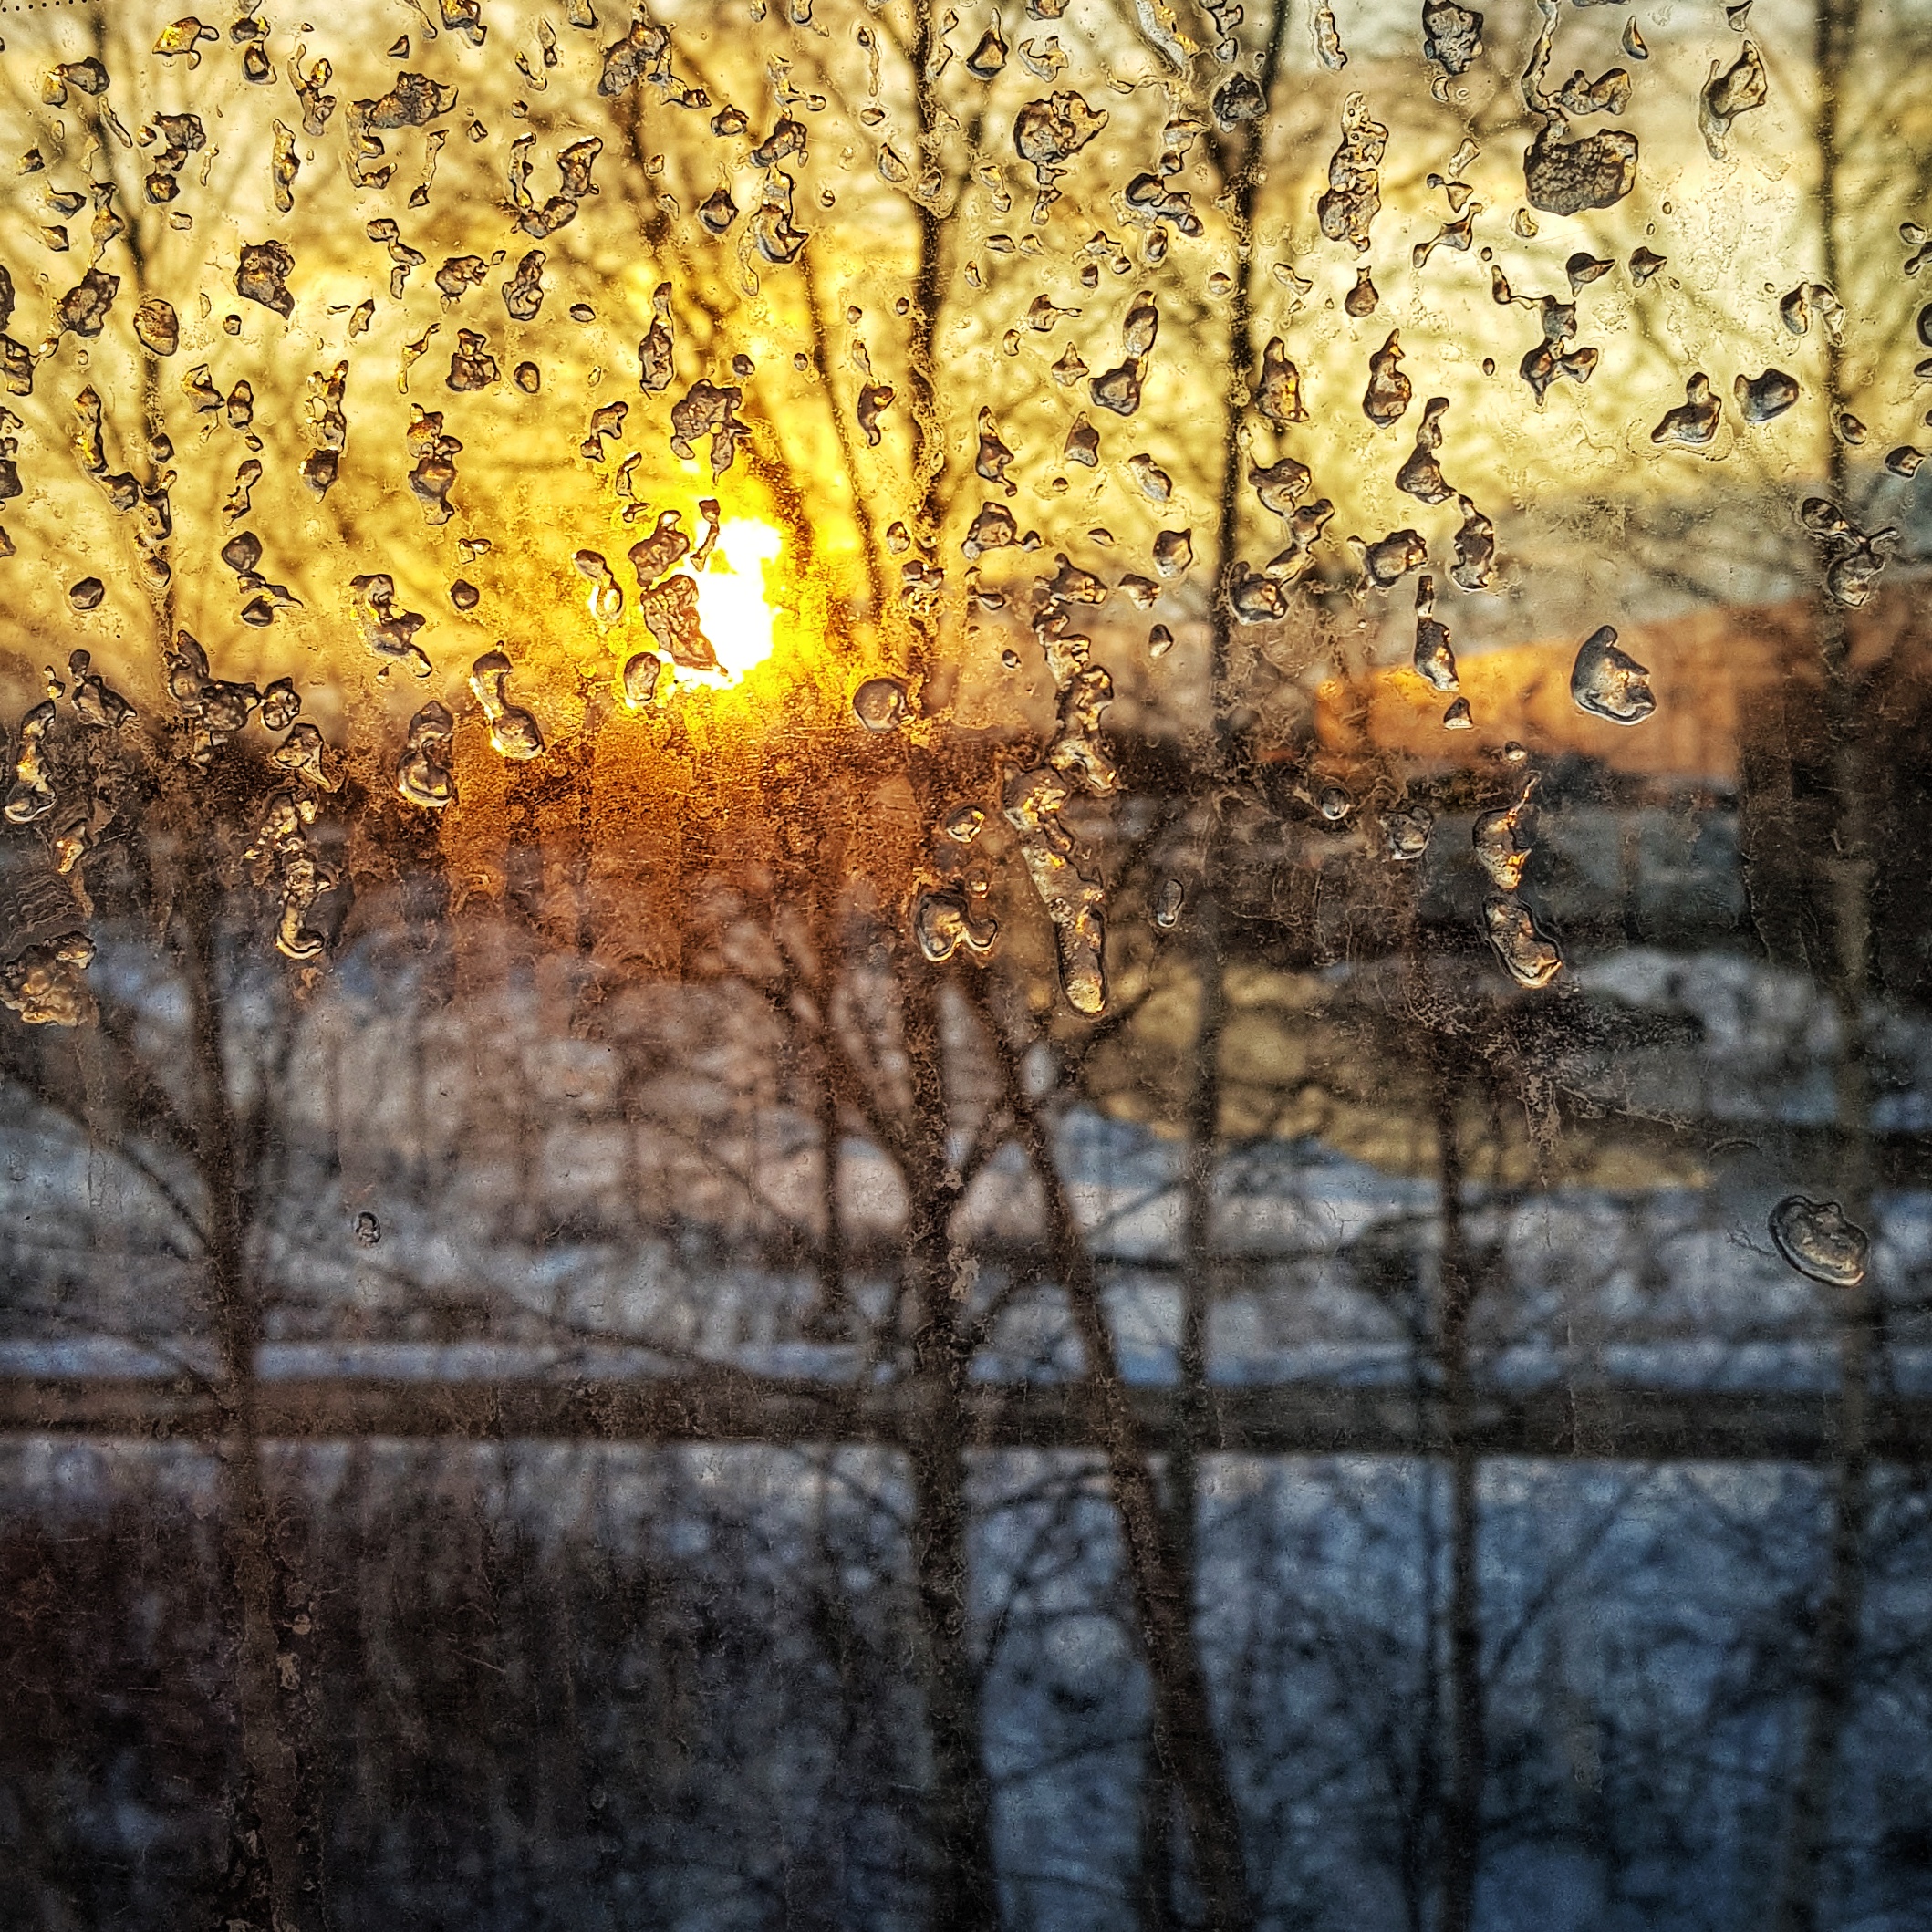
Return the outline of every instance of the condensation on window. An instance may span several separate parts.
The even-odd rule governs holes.
[[[1903,3],[1372,0],[371,0],[177,17],[178,0],[0,4],[0,1808],[19,1925],[1089,1928],[1874,1928],[1931,1919],[1932,1513],[1932,685],[1921,465],[1932,445],[1932,22]]]

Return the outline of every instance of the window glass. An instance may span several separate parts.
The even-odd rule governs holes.
[[[0,1922],[8,1927],[908,1928],[1899,1932],[1931,1922],[1932,712],[1921,461],[1932,443],[1932,21],[1906,0],[370,0],[178,16],[186,0],[0,3]]]

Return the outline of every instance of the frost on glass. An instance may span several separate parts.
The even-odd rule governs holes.
[[[1932,1917],[1927,1614],[1932,964],[1923,446],[1932,417],[1931,26],[1907,4],[1310,5],[1281,0],[375,1],[200,17],[150,0],[0,5],[1,1090],[5,1090],[0,1897],[23,1925],[1243,1927],[1912,1927]]]

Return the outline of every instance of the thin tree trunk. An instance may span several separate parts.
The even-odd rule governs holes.
[[[1208,1335],[1212,1302],[1212,1209],[1220,1108],[1220,1048],[1225,1012],[1219,950],[1218,881],[1210,856],[1198,891],[1195,944],[1197,1009],[1193,1086],[1189,1100],[1179,1370],[1180,1406],[1179,1433],[1169,1466],[1169,1516],[1181,1615],[1191,1624],[1195,1600],[1200,1464],[1207,1450],[1211,1419],[1208,1386]],[[1245,123],[1220,158],[1233,188],[1234,271],[1228,327],[1220,476],[1216,512],[1215,587],[1211,606],[1210,776],[1219,775],[1223,764],[1232,614],[1228,591],[1238,557],[1243,450],[1240,440],[1253,352],[1252,321],[1253,213],[1262,172],[1265,118]],[[1171,1910],[1169,1815],[1159,1698],[1157,1689],[1156,1743],[1146,1775],[1158,1785],[1143,1800],[1144,1866],[1161,1871],[1169,1887],[1159,1899],[1160,1924]],[[1272,0],[1262,52],[1259,84],[1264,99],[1272,98],[1288,12],[1286,0]],[[1233,1881],[1223,1907],[1250,1913],[1231,1797],[1214,1747],[1220,1792],[1207,1808],[1222,1809],[1235,1835]],[[1198,1829],[1192,1833],[1197,1863],[1207,1847]],[[1197,1875],[1204,1896],[1211,1896],[1205,1874]]]
[[[255,1357],[262,1337],[260,1309],[248,1266],[244,1180],[225,1073],[213,903],[200,867],[185,877],[182,925],[197,1080],[196,1161],[203,1188],[207,1282],[221,1359],[216,1392],[223,1425],[218,1445],[224,1567],[238,1621],[237,1684],[244,1787],[236,1808],[237,1867],[231,1872],[232,1897],[270,1906],[259,1932],[309,1932],[325,1925],[319,1821],[303,1797],[309,1772],[309,1727],[299,1678],[281,1672],[276,1627],[277,1560],[262,1469],[255,1400]]]
[[[1174,1884],[1172,1833],[1173,1789],[1163,1770],[1155,1729],[1150,1727],[1142,1754],[1140,1786],[1139,1858],[1135,1885],[1135,1922],[1137,1932],[1172,1932],[1176,1923],[1173,1907]]]
[[[1813,1636],[1803,1732],[1785,1828],[1773,1932],[1814,1932],[1842,1740],[1852,1708],[1864,1592],[1864,1545],[1870,1512],[1868,1416],[1875,1304],[1870,1282],[1837,1294],[1838,1390],[1826,1583]],[[1828,969],[1838,1032],[1835,1096],[1839,1141],[1837,1191],[1850,1219],[1869,1227],[1872,1182],[1870,1083],[1863,1027],[1869,987],[1871,840],[1860,709],[1844,610],[1820,592],[1818,634],[1833,772],[1835,838],[1823,864],[1833,942]],[[1824,280],[1835,294],[1839,285],[1837,171],[1840,164],[1841,91],[1858,33],[1859,0],[1818,0],[1814,44],[1819,89],[1820,218]],[[1843,348],[1825,330],[1823,431],[1832,499],[1843,505],[1848,478],[1844,450],[1833,426],[1843,398]]]
[[[919,1438],[909,1458],[913,1496],[912,1555],[924,1645],[931,1781],[927,1811],[932,1859],[930,1925],[954,1932],[996,1932],[1000,1918],[992,1849],[990,1782],[985,1769],[980,1719],[980,1687],[968,1640],[969,1564],[965,1446],[961,1426],[964,1379],[958,1350],[928,1322],[914,1344],[914,1373],[919,1391]],[[930,1249],[914,1264],[919,1275],[930,1279]],[[914,1293],[930,1303],[930,1293],[918,1286]]]
[[[1197,994],[1193,1084],[1188,1103],[1180,1316],[1178,1357],[1180,1429],[1170,1463],[1173,1520],[1177,1547],[1191,1589],[1194,1571],[1199,1464],[1208,1448],[1211,1418],[1209,1396],[1209,1327],[1212,1308],[1213,1199],[1218,1162],[1221,1093],[1220,1051],[1226,1008],[1219,947],[1219,923],[1210,877],[1198,909],[1194,950]]]
[[[1471,1932],[1480,1865],[1486,1762],[1480,1563],[1479,1460],[1469,1442],[1471,1388],[1469,1330],[1476,1290],[1461,1214],[1462,1171],[1453,1085],[1438,1043],[1432,1066],[1439,1159],[1441,1241],[1438,1346],[1450,1489],[1448,1626],[1450,1745],[1442,1836],[1442,1932]]]
[[[1439,1581],[1441,1547],[1438,1500],[1438,1469],[1434,1459],[1424,1458],[1418,1466],[1420,1564],[1423,1597],[1419,1648],[1420,1679],[1418,1701],[1417,1748],[1408,1799],[1401,1826],[1400,1867],[1406,1919],[1411,1932],[1426,1932],[1430,1919],[1434,1840],[1440,1815],[1443,1699],[1440,1666],[1443,1628]]]
[[[950,1221],[959,1193],[944,1152],[947,1118],[937,1001],[930,977],[916,967],[901,976],[907,1059],[912,1084],[911,1137],[919,1155],[905,1176],[912,1203],[908,1235],[909,1282],[914,1312],[913,1376],[921,1425],[910,1470],[914,1494],[913,1557],[927,1657],[930,1747],[933,1757],[928,1829],[935,1861],[931,1924],[946,1932],[997,1932],[999,1904],[992,1846],[992,1794],[983,1755],[979,1678],[968,1643],[970,1562],[963,1403],[971,1347],[962,1325],[966,1288],[951,1245]],[[937,329],[946,291],[941,217],[922,199],[916,199],[917,254],[909,315],[907,371],[913,458],[914,537],[924,555],[936,556],[944,518],[945,438],[938,392]],[[942,119],[931,69],[940,32],[932,0],[915,0],[912,38],[907,52],[916,121],[914,176],[922,178],[932,163]],[[917,680],[930,674],[935,656],[934,619],[921,615],[912,624],[906,665]],[[925,820],[932,821],[944,780],[917,755],[909,773]]]
[[[929,979],[914,974],[905,983],[907,1054],[914,1087],[914,1132],[923,1170],[907,1175],[912,1205],[907,1236],[909,1292],[913,1308],[912,1380],[919,1423],[909,1462],[913,1495],[912,1558],[925,1659],[930,1774],[927,1830],[933,1864],[930,1921],[936,1932],[998,1932],[1000,1911],[992,1842],[992,1789],[985,1764],[981,1719],[981,1684],[969,1641],[970,1559],[964,1405],[971,1348],[960,1318],[966,1312],[948,1225],[957,1197],[944,1179],[945,1097],[940,1074],[940,1039],[934,990]]]
[[[1189,1832],[1191,1868],[1209,1932],[1246,1932],[1258,1921],[1247,1878],[1239,1811],[1213,1719],[1211,1700],[1195,1639],[1183,1555],[1176,1543],[1171,1517],[1161,1504],[1147,1451],[1128,1402],[1096,1272],[1058,1169],[1047,1128],[1029,1097],[1012,1050],[978,988],[971,992],[1001,1064],[1017,1137],[1044,1190],[1048,1254],[1068,1300],[1085,1361],[1087,1387],[1096,1409],[1154,1695],[1157,1749],[1179,1792]]]
[[[846,1340],[854,1325],[846,1286],[846,1238],[840,1192],[841,1109],[835,1080],[820,1052],[816,1080],[821,1228],[817,1252],[818,1287],[815,1304],[808,1318],[808,1331],[827,1339]]]
[[[1838,1362],[1826,1580],[1807,1662],[1804,1728],[1785,1827],[1774,1932],[1814,1932],[1842,1741],[1853,1702],[1864,1593],[1864,1547],[1870,1513],[1869,1393],[1875,1337],[1875,1299],[1869,1281],[1851,1290],[1834,1290]],[[1835,1084],[1840,1135],[1836,1190],[1850,1219],[1868,1227],[1871,1203],[1870,1095],[1863,1034],[1867,972],[1869,863],[1861,765],[1849,713],[1845,627],[1842,613],[1827,608],[1823,614],[1828,701],[1840,811],[1838,852],[1828,861],[1834,940],[1833,991],[1840,1038]]]
[[[1214,1294],[1212,1273],[1214,1187],[1219,1158],[1220,1039],[1225,1017],[1215,886],[1210,871],[1199,898],[1194,951],[1197,1000],[1193,1085],[1189,1099],[1184,1192],[1183,1258],[1177,1360],[1179,1401],[1177,1439],[1168,1462],[1167,1501],[1183,1596],[1191,1612],[1198,1600],[1197,1550],[1200,1460],[1210,1449],[1212,1419],[1209,1388],[1209,1330]],[[1158,1927],[1169,1924],[1172,1909],[1171,1789],[1158,1748],[1147,1756],[1142,1809],[1143,1869],[1159,1875]]]
[[[819,1039],[807,1049],[815,1079],[819,1148],[820,1234],[817,1245],[818,1290],[815,1304],[807,1319],[807,1332],[830,1340],[844,1340],[856,1335],[858,1325],[847,1287],[847,1249],[841,1190],[841,1149],[844,1118],[835,1067],[826,1044]],[[839,941],[839,893],[844,857],[843,841],[828,824],[819,834],[826,863],[810,899],[813,946],[822,977],[827,975]]]

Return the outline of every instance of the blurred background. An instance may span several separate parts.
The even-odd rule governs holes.
[[[1932,1916],[1932,656],[1920,448],[1932,391],[1931,15],[1913,0],[1563,6],[919,1],[344,0],[312,18],[54,1],[0,9],[0,677],[10,767],[0,854],[0,1927],[902,1928],[1906,1931]]]

